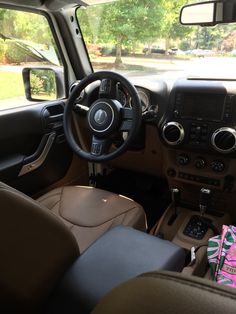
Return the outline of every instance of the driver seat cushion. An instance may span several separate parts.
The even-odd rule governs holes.
[[[91,244],[105,232],[114,226],[119,224],[130,226],[142,230],[146,230],[146,218],[145,213],[141,205],[126,197],[103,190],[91,187],[81,186],[68,186],[59,188],[53,190],[39,198],[38,201],[62,219],[65,224],[72,232],[77,240],[81,252],[88,248]]]

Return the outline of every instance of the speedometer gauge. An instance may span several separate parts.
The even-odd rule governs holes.
[[[127,103],[127,99],[125,93],[120,89],[118,89],[118,94],[119,100],[123,107],[125,107]]]
[[[141,101],[142,111],[143,112],[147,110],[149,105],[149,98],[147,94],[142,90],[138,89],[137,91]]]

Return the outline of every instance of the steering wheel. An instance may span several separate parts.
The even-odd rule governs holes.
[[[66,104],[64,114],[64,131],[67,142],[71,148],[76,154],[85,159],[92,162],[101,162],[110,160],[118,156],[127,150],[129,146],[135,138],[139,131],[141,126],[142,116],[140,99],[134,86],[123,76],[117,73],[109,71],[100,71],[91,74],[84,78],[73,90]],[[72,129],[72,115],[75,102],[83,90],[90,84],[99,80],[101,81],[99,91],[98,99],[92,103],[87,113],[87,127],[92,135],[92,140],[90,152],[87,152],[81,148],[75,139]],[[132,100],[132,108],[124,108],[118,100],[117,89],[117,85],[118,81],[126,90]],[[112,139],[120,132],[128,132],[128,136],[119,147],[112,151],[109,151],[112,144]]]

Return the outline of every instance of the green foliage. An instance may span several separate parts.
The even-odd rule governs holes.
[[[77,16],[82,29],[83,35],[87,44],[112,44],[116,46],[116,59],[121,58],[122,47],[133,48],[133,53],[136,45],[142,43],[143,45],[148,43],[150,45],[158,39],[167,37],[178,38],[182,38],[191,32],[191,28],[177,27],[180,9],[183,4],[186,3],[186,0],[180,0],[176,1],[168,0],[120,0],[120,1],[92,6],[85,9],[77,9]]]
[[[197,48],[206,49],[210,49],[215,48],[220,49],[221,43],[223,38],[228,34],[234,30],[236,29],[236,27],[233,23],[232,25],[218,25],[215,27],[198,27],[197,31],[195,32],[195,36],[194,38],[197,44]]]
[[[34,61],[40,61],[44,58],[39,56],[37,57],[37,52],[33,52],[33,48],[40,50],[43,46],[46,51],[49,47],[53,47],[58,57],[57,49],[55,46],[55,42],[52,36],[52,33],[48,22],[45,17],[39,14],[18,11],[6,9],[0,9],[0,62],[3,63],[6,61],[10,63],[18,63],[23,62],[34,59]]]
[[[30,77],[31,93],[32,95],[36,95],[41,93],[43,90],[43,80],[42,80],[36,75],[32,73],[31,73]]]
[[[31,94],[34,95],[46,95],[50,96],[53,95],[56,99],[56,83],[55,74],[53,70],[35,69],[36,70],[31,70],[30,77]]]
[[[6,40],[5,45],[6,45],[5,52],[5,58],[7,63],[14,63],[19,64],[26,61],[27,60],[27,56],[25,53],[24,49],[21,48],[16,42],[8,40]]]
[[[50,45],[53,40],[50,28],[47,21],[45,17],[41,15],[28,12],[24,12],[5,9],[0,9],[0,33],[7,37],[33,41],[38,43]]]
[[[2,39],[0,39],[0,63],[4,63],[5,53],[5,41]]]
[[[190,49],[191,47],[190,42],[188,40],[184,40],[180,42],[179,47],[181,50],[185,51]]]

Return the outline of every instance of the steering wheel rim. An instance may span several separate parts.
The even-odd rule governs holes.
[[[65,105],[64,116],[63,121],[65,137],[70,147],[74,152],[74,153],[87,160],[93,162],[101,162],[108,161],[117,157],[127,150],[130,145],[137,135],[141,127],[142,115],[140,99],[134,86],[122,75],[111,71],[100,71],[91,74],[81,80],[77,86],[75,86]],[[108,98],[98,98],[91,106],[87,115],[87,120],[89,115],[91,116],[91,110],[95,111],[95,116],[99,109],[97,111],[93,109],[97,106],[97,108],[101,107],[101,103],[106,103],[106,99],[109,107],[114,106],[113,115],[115,110],[118,118],[116,122],[118,126],[112,125],[113,128],[120,126],[116,131],[120,131],[121,124],[126,118],[122,119],[122,115],[128,114],[129,119],[132,121],[127,137],[121,145],[121,146],[113,151],[106,154],[103,153],[98,155],[94,154],[93,150],[89,152],[84,151],[75,139],[72,129],[72,116],[74,104],[81,92],[90,84],[100,79],[101,83],[104,79],[113,81],[114,82],[120,82],[126,89],[132,100],[132,113],[127,111],[129,109],[121,109],[121,105],[117,99],[116,100]],[[92,143],[96,138],[98,145],[104,145],[102,143],[109,140],[108,138],[97,136],[99,131],[95,128],[94,130],[89,127],[93,135]],[[93,142],[91,147],[93,147]]]

